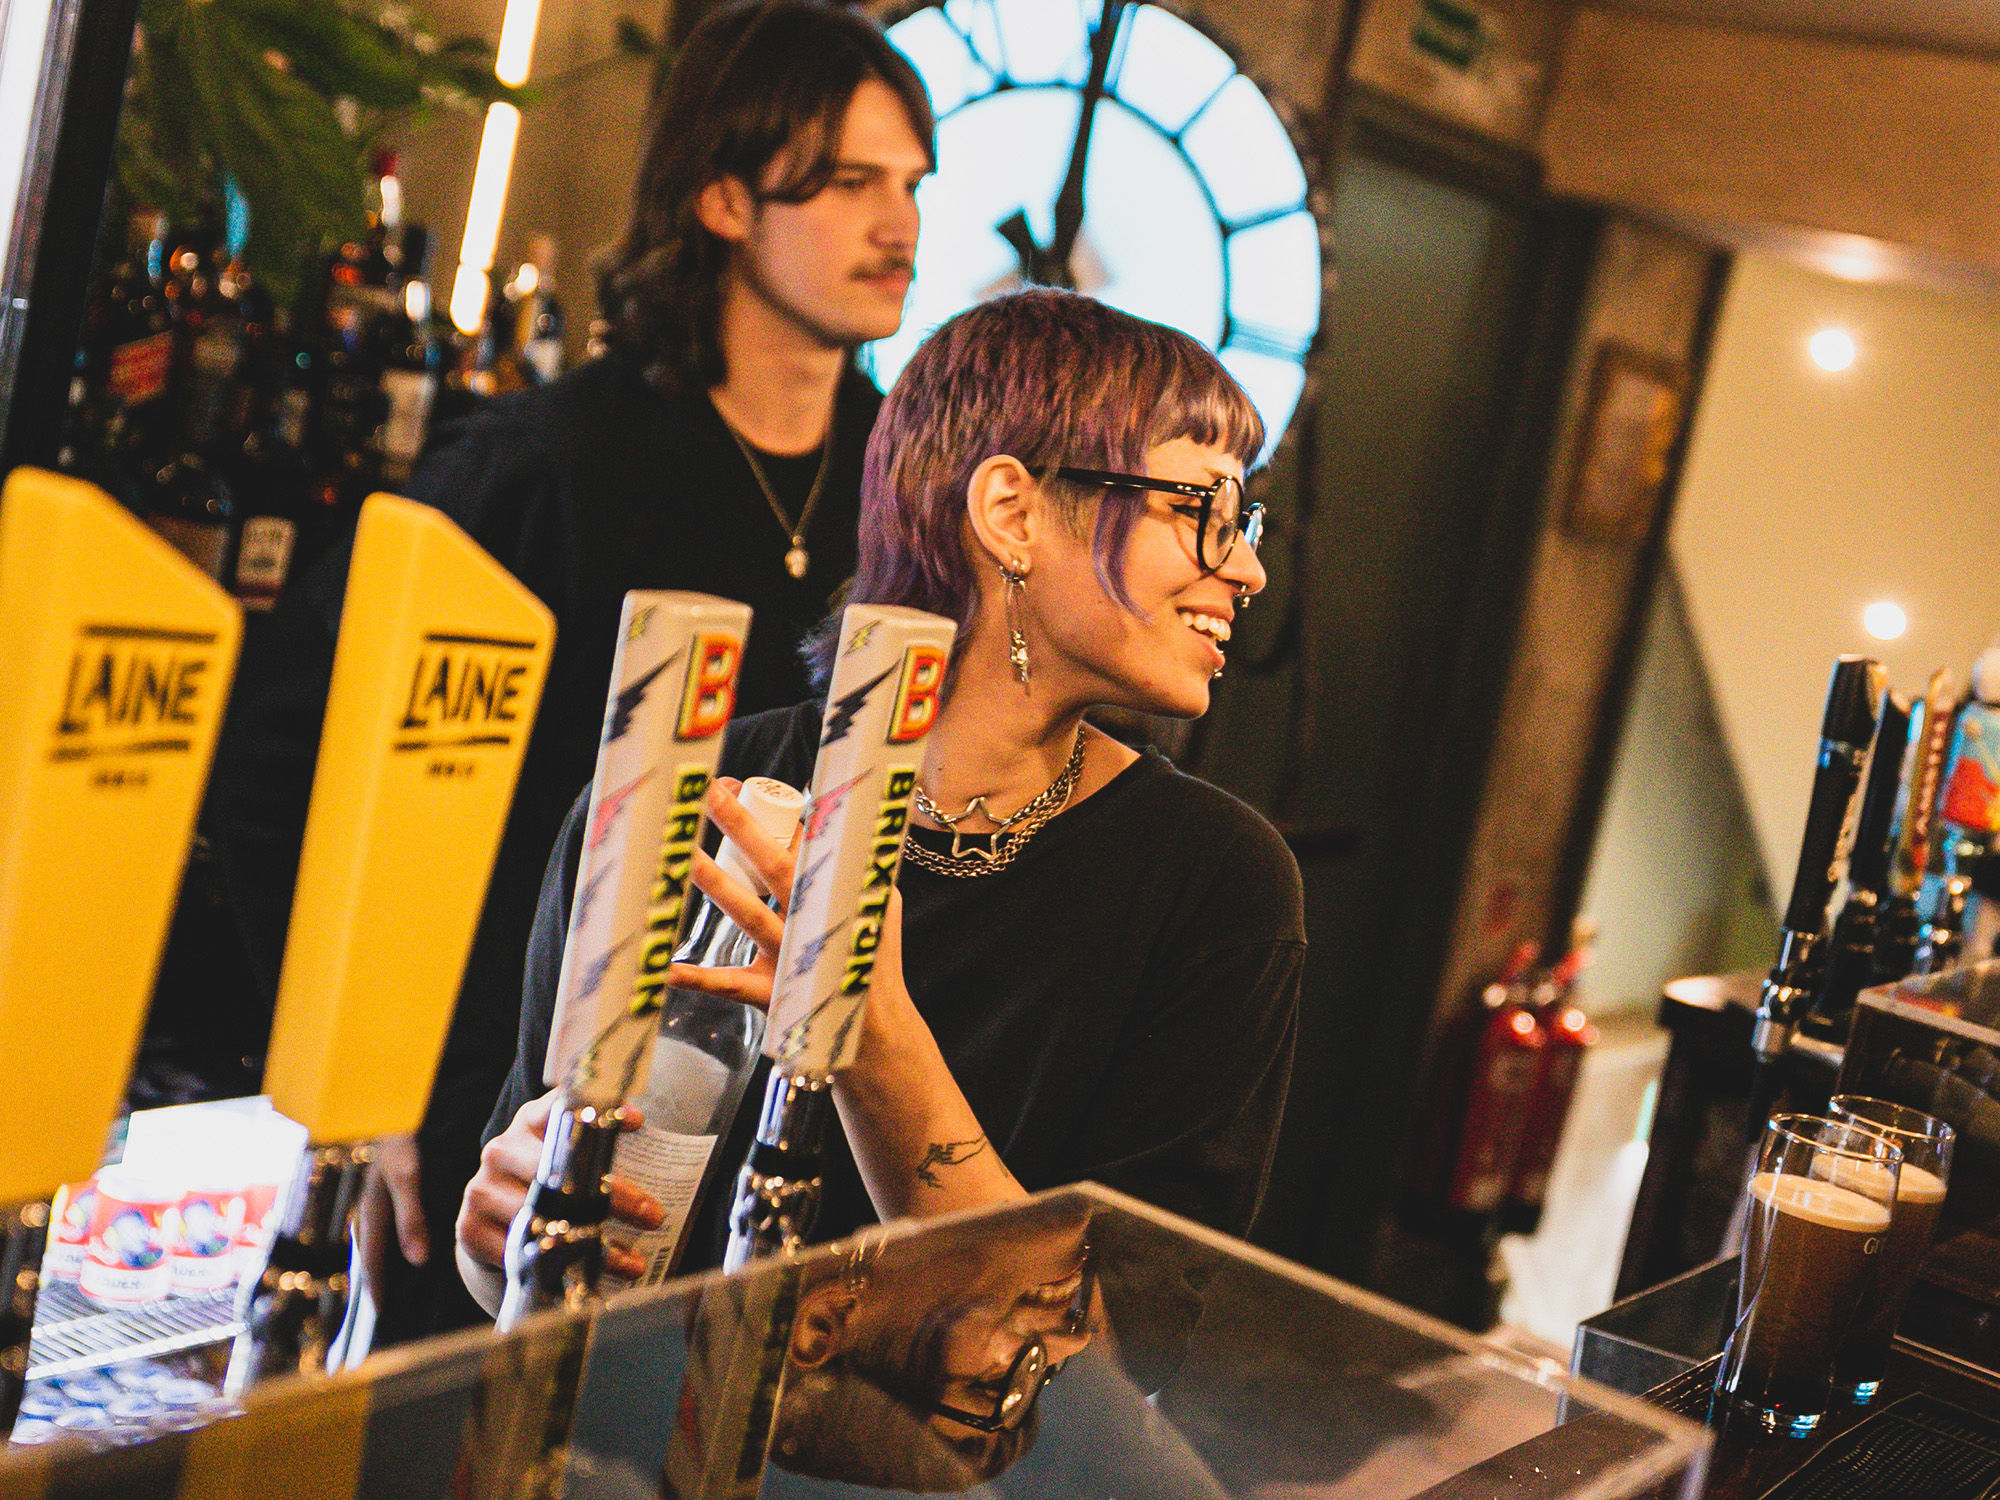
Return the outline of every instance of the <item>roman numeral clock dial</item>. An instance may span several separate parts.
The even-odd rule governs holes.
[[[1160,6],[1117,0],[946,0],[908,13],[888,34],[922,74],[938,117],[938,170],[919,191],[924,224],[902,330],[864,349],[864,363],[885,391],[922,338],[946,318],[987,297],[1031,283],[1072,287],[1136,315],[1178,327],[1213,348],[1259,407],[1274,446],[1292,418],[1304,384],[1304,362],[1319,324],[1322,287],[1320,231],[1301,154],[1269,101],[1214,40]]]

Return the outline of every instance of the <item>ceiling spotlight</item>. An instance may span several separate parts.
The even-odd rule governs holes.
[[[1845,370],[1853,364],[1856,357],[1856,346],[1852,337],[1843,329],[1828,327],[1815,332],[1808,341],[1808,349],[1813,362],[1825,371],[1834,372]]]
[[[1907,628],[1908,620],[1905,611],[1893,602],[1883,600],[1870,603],[1863,612],[1863,624],[1869,635],[1877,640],[1888,641],[1901,637]]]

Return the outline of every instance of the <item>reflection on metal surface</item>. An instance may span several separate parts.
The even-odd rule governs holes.
[[[126,1360],[151,1359],[233,1339],[242,1327],[235,1313],[234,1289],[196,1297],[175,1297],[140,1308],[108,1310],[85,1299],[72,1283],[44,1283],[26,1378],[33,1380],[64,1376]]]

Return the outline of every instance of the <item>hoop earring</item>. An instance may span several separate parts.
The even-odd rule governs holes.
[[[1022,627],[1021,604],[1025,596],[1028,563],[1018,556],[1012,556],[1002,570],[1005,587],[1005,615],[1009,639],[1009,661],[1017,681],[1025,691],[1029,686],[1031,676],[1027,641]]]

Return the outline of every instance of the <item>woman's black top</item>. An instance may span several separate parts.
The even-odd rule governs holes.
[[[1290,852],[1267,822],[1245,804],[1148,753],[1097,792],[1050,821],[1005,869],[972,879],[952,878],[903,862],[905,976],[911,993],[993,1147],[1031,1191],[1090,1178],[1239,1236],[1248,1229],[1269,1170],[1292,1060],[1304,943],[1300,878]],[[499,1134],[522,1104],[545,1091],[540,1082],[587,807],[588,792],[574,804],[549,865],[529,945],[519,1050],[487,1135]],[[801,787],[810,778],[821,708],[811,704],[736,721],[724,745],[722,775],[769,775]],[[725,1168],[695,1213],[684,1271],[719,1263],[735,1169],[747,1151],[763,1086],[761,1068],[723,1150]],[[850,1154],[833,1142],[816,1240],[836,1238],[875,1219]],[[945,851],[950,836],[915,828],[911,836]]]

